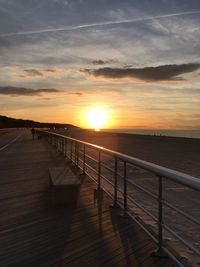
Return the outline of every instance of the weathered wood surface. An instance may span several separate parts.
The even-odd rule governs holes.
[[[28,267],[35,266],[39,267],[56,266],[116,266],[162,266],[171,267],[176,265],[171,260],[152,257],[151,252],[156,249],[155,245],[148,237],[132,220],[120,218],[118,210],[112,210],[109,206],[111,201],[107,195],[100,196],[94,191],[95,185],[89,180],[85,179],[81,185],[80,194],[76,207],[68,207],[57,209],[52,209],[49,199],[49,167],[56,166],[62,166],[65,162],[60,154],[42,140],[31,140],[31,136],[29,132],[25,133],[23,131],[21,137],[0,152],[0,266],[6,267],[11,266],[17,267],[28,266]]]

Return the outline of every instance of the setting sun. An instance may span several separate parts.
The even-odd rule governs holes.
[[[91,108],[87,113],[87,121],[88,125],[96,130],[98,130],[103,127],[104,127],[107,121],[108,117],[108,113],[105,109],[101,108]]]

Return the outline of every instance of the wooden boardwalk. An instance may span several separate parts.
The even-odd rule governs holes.
[[[131,219],[120,218],[119,211],[110,208],[111,200],[106,194],[100,195],[94,191],[95,186],[92,181],[86,178],[82,183],[78,202],[75,207],[53,208],[49,197],[49,188],[48,167],[61,166],[67,163],[62,156],[49,145],[42,140],[31,140],[30,132],[22,132],[18,139],[0,152],[0,266],[5,267],[10,266],[17,267],[28,266],[26,267],[37,266],[45,267],[50,266],[62,267],[60,266],[109,266],[149,266],[161,266],[171,267],[176,266],[170,259],[153,257],[152,252],[157,248],[151,240]],[[4,146],[2,139],[0,145]]]

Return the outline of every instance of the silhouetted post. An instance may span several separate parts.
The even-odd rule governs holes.
[[[74,157],[74,161],[76,167],[77,165],[77,143],[75,141],[75,146]]]
[[[36,139],[35,138],[35,129],[33,127],[31,130],[32,136],[32,140]]]
[[[118,206],[117,204],[117,200],[118,186],[118,180],[117,182],[118,176],[118,160],[116,154],[114,160],[115,160],[114,165],[114,198],[113,205],[110,206],[114,208]]]
[[[159,250],[160,252],[162,248],[163,238],[163,231],[162,227],[163,221],[163,208],[162,203],[163,199],[162,198],[162,177],[160,176],[158,176],[158,191],[159,189],[158,196],[158,212],[159,210],[158,215],[158,237],[159,241],[158,246],[159,246]]]
[[[83,146],[83,175],[85,175],[85,153],[86,155],[85,143]]]
[[[124,186],[124,190],[123,194],[124,198],[124,202],[123,205],[124,203],[123,212],[123,217],[127,217],[127,165],[125,160],[124,163],[124,176],[123,174],[124,178],[123,176]]]
[[[98,188],[96,189],[100,190],[101,188],[101,152],[99,149],[98,163]]]
[[[73,150],[72,152],[73,146],[73,142],[71,140],[71,144],[70,157],[71,162],[72,160],[72,154]]]
[[[77,142],[77,167],[79,167],[79,144]]]
[[[62,136],[62,152],[64,155],[64,138]]]
[[[68,145],[68,141],[69,140],[65,139],[65,154],[67,158]]]

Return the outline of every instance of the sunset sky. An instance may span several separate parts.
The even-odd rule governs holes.
[[[87,127],[85,115],[91,107],[99,107],[107,110],[109,115],[106,127],[117,128],[168,129],[200,129],[200,0],[194,0],[67,0],[0,0],[0,114],[16,118],[31,119],[44,122],[60,122],[70,123],[83,127]]]

